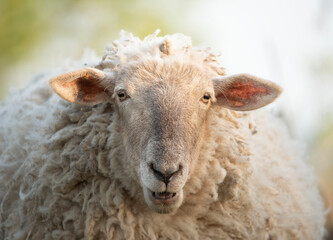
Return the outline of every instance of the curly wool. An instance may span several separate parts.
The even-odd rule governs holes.
[[[318,193],[311,170],[303,161],[302,151],[298,144],[292,141],[282,123],[265,112],[240,113],[222,108],[212,109],[208,118],[210,130],[201,149],[197,165],[184,187],[184,203],[175,213],[164,215],[153,212],[142,202],[142,191],[138,185],[123,181],[126,171],[121,164],[123,148],[114,107],[111,103],[103,103],[93,107],[83,107],[66,102],[53,93],[48,84],[48,80],[59,72],[40,74],[25,88],[13,94],[0,105],[0,239],[320,239],[324,233],[324,215],[322,201]],[[96,67],[114,73],[139,57],[164,57],[159,48],[164,39],[153,36],[142,41],[131,36],[124,36],[107,49],[107,53]],[[185,58],[200,61],[217,70],[217,74],[225,74],[215,60],[209,61],[210,52],[188,47],[189,40],[181,35],[169,36],[175,56],[181,61]],[[68,71],[83,67],[83,63],[74,63],[59,71]],[[96,66],[97,62],[89,60],[87,66]]]
[[[102,59],[102,61],[95,67],[106,72],[113,72],[115,73],[130,63],[133,63],[137,61],[142,61],[142,59],[163,59],[164,57],[172,55],[176,57],[179,62],[188,62],[197,63],[206,66],[214,71],[219,75],[225,75],[224,69],[219,63],[216,55],[212,52],[210,48],[205,49],[197,47],[192,47],[191,39],[183,34],[176,34],[163,37],[157,37],[159,30],[158,30],[153,34],[148,36],[142,41],[137,37],[133,36],[131,33],[121,32],[121,38],[106,47],[105,54]]]

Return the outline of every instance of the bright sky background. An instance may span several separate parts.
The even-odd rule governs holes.
[[[245,1],[238,0],[230,1],[213,0],[215,1],[198,2],[190,11],[185,20],[188,25],[200,29],[200,33],[204,36],[204,45],[212,46],[216,49],[221,51],[223,62],[228,74],[244,72],[251,73],[269,79],[283,86],[284,92],[277,104],[289,122],[292,132],[296,137],[308,140],[317,129],[324,117],[333,113],[333,8],[333,1],[308,1],[296,0],[290,1],[286,0],[274,1],[267,0]],[[316,75],[317,68],[321,68],[325,61],[329,61],[331,69],[324,69],[328,74]]]

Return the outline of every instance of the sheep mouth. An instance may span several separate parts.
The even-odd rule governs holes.
[[[166,192],[168,191],[160,192],[154,192],[150,190],[150,198],[153,203],[158,206],[171,206],[178,202],[180,193],[178,192]]]
[[[170,213],[175,211],[181,206],[183,199],[183,191],[181,190],[177,192],[170,192],[166,191],[162,192],[156,192],[152,191],[148,188],[144,188],[144,196],[145,200],[148,205],[149,208],[154,211],[161,214],[165,214]]]
[[[166,201],[174,198],[177,196],[177,193],[168,192],[164,191],[166,192],[151,192],[154,199],[162,201]]]

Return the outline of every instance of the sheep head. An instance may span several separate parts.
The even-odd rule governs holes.
[[[183,201],[183,189],[189,176],[197,162],[199,150],[206,132],[210,109],[217,106],[241,111],[259,108],[273,101],[281,92],[280,88],[275,84],[247,74],[216,78],[216,74],[204,67],[190,63],[180,63],[175,60],[160,59],[140,62],[135,64],[130,64],[118,72],[117,77],[111,76],[97,69],[89,68],[67,74],[61,75],[51,80],[51,87],[65,100],[83,105],[92,105],[107,101],[114,103],[121,131],[122,139],[125,149],[123,162],[124,166],[124,174],[139,184],[142,188],[145,201],[150,208],[159,213],[171,213],[180,207]]]

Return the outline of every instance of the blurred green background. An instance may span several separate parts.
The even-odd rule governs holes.
[[[177,14],[185,10],[190,1],[183,1],[176,4],[176,1],[157,1],[113,0],[109,1],[103,0],[90,1],[86,0],[47,1],[39,0],[0,0],[0,85],[0,100],[7,95],[9,86],[23,86],[29,76],[43,67],[50,67],[61,64],[61,60],[67,58],[80,58],[83,53],[83,49],[88,47],[95,50],[101,55],[106,44],[119,37],[119,30],[124,29],[138,36],[143,37],[154,32],[157,28],[161,29],[161,35],[175,32],[177,20],[181,21],[182,16]],[[187,31],[190,36],[194,32]],[[9,80],[10,76],[15,76]]]
[[[293,137],[305,143],[309,162],[314,167],[327,207],[333,207],[333,32],[333,1],[327,0],[292,1],[284,0],[279,1],[267,0],[246,1],[238,0],[185,0],[181,1],[173,0],[97,0],[93,1],[83,0],[69,0],[65,1],[49,0],[0,0],[0,100],[8,96],[10,88],[15,89],[24,87],[32,76],[40,71],[58,66],[66,59],[80,59],[85,48],[93,49],[102,56],[105,45],[118,38],[120,29],[124,29],[142,38],[160,28],[162,35],[181,32],[192,37],[194,45],[210,46],[222,53],[222,62],[226,67],[228,73],[247,72],[267,78],[280,84],[284,89],[284,93],[273,107],[286,121]],[[333,211],[328,214],[328,228],[331,232],[329,239],[333,239]]]

